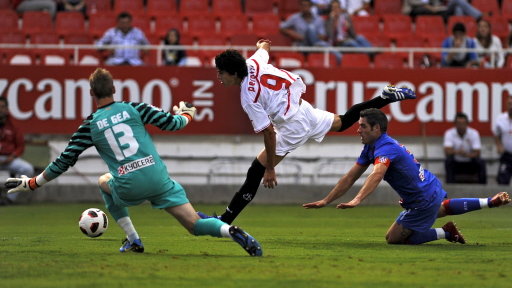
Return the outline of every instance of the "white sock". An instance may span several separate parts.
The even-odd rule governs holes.
[[[220,229],[221,236],[225,238],[232,238],[230,232],[229,234],[229,229],[231,226],[227,224],[225,224],[221,226]]]
[[[139,239],[139,236],[134,227],[130,218],[130,217],[126,216],[128,217],[119,218],[121,219],[117,220],[118,225],[121,227],[127,236],[127,237],[131,244],[134,240]]]
[[[446,239],[446,232],[441,228],[435,228],[435,230],[437,234],[437,238],[438,240],[441,239]]]

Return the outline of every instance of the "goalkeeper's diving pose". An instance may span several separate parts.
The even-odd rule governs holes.
[[[253,161],[247,172],[246,179],[239,191],[234,195],[225,212],[220,216],[221,220],[227,223],[232,223],[237,216],[254,197],[263,178],[263,185],[268,188],[274,188],[277,184],[277,178],[274,167],[289,153],[300,147],[310,139],[321,142],[326,134],[331,131],[336,132],[343,132],[359,120],[359,111],[369,108],[381,108],[393,102],[416,98],[415,93],[410,89],[391,86],[385,87],[382,95],[365,102],[354,105],[343,115],[337,115],[327,111],[313,108],[311,104],[301,98],[307,87],[300,77],[292,72],[277,68],[269,63],[270,40],[262,39],[257,42],[256,46],[258,50],[247,60],[236,50],[227,50],[216,56],[215,62],[219,79],[224,86],[240,86],[240,95],[242,107],[249,117],[255,132],[263,134],[264,142],[264,148]],[[200,217],[210,217],[200,212]]]
[[[193,120],[196,108],[182,101],[173,108],[174,114],[163,111],[145,103],[115,102],[113,96],[115,92],[112,75],[105,69],[98,68],[90,76],[90,93],[95,99],[97,110],[89,116],[72,136],[65,150],[36,177],[7,178],[6,185],[9,193],[34,190],[62,174],[78,160],[78,156],[89,147],[94,146],[109,168],[109,172],[101,176],[98,181],[101,194],[111,215],[127,235],[119,251],[144,252],[144,246],[130,219],[127,207],[140,204],[147,199],[154,208],[163,209],[176,218],[191,234],[230,238],[239,244],[252,256],[262,256],[262,250],[259,243],[250,235],[238,227],[229,225],[215,218],[201,219],[187,199],[186,193],[180,184],[169,177],[167,169],[156,150],[152,140],[144,125],[151,124],[163,130],[171,131],[180,130]]]

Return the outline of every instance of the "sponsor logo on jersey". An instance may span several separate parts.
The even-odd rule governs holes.
[[[383,164],[387,166],[389,166],[390,162],[391,162],[389,158],[385,156],[380,156],[376,158],[374,162],[374,165],[382,163]]]
[[[152,155],[150,155],[150,156],[144,157],[125,164],[119,167],[118,168],[118,175],[124,175],[137,170],[156,164]]]

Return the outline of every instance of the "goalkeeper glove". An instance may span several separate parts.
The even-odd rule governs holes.
[[[8,178],[5,183],[5,187],[8,189],[7,193],[24,192],[30,191],[34,190],[40,186],[36,183],[36,177],[30,178],[29,178],[25,175],[21,175],[21,177],[19,178]]]
[[[173,112],[177,115],[181,115],[187,117],[189,123],[190,122],[194,117],[197,109],[190,103],[184,102],[185,101],[180,101],[178,106],[175,105],[173,108]]]

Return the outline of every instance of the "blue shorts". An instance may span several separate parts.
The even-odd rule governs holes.
[[[182,186],[177,182],[171,179],[160,190],[155,187],[148,187],[147,182],[143,182],[145,187],[134,187],[135,185],[130,185],[127,190],[125,185],[118,183],[116,183],[114,178],[111,178],[108,182],[113,200],[116,205],[124,207],[139,205],[146,200],[150,202],[153,208],[162,209],[181,205],[189,203],[186,193]]]
[[[428,206],[420,208],[409,209],[402,211],[396,219],[397,223],[408,229],[419,232],[423,232],[428,230],[432,227],[438,216],[439,209],[442,202],[448,194],[441,188],[440,191],[436,193],[435,197],[432,202]]]

